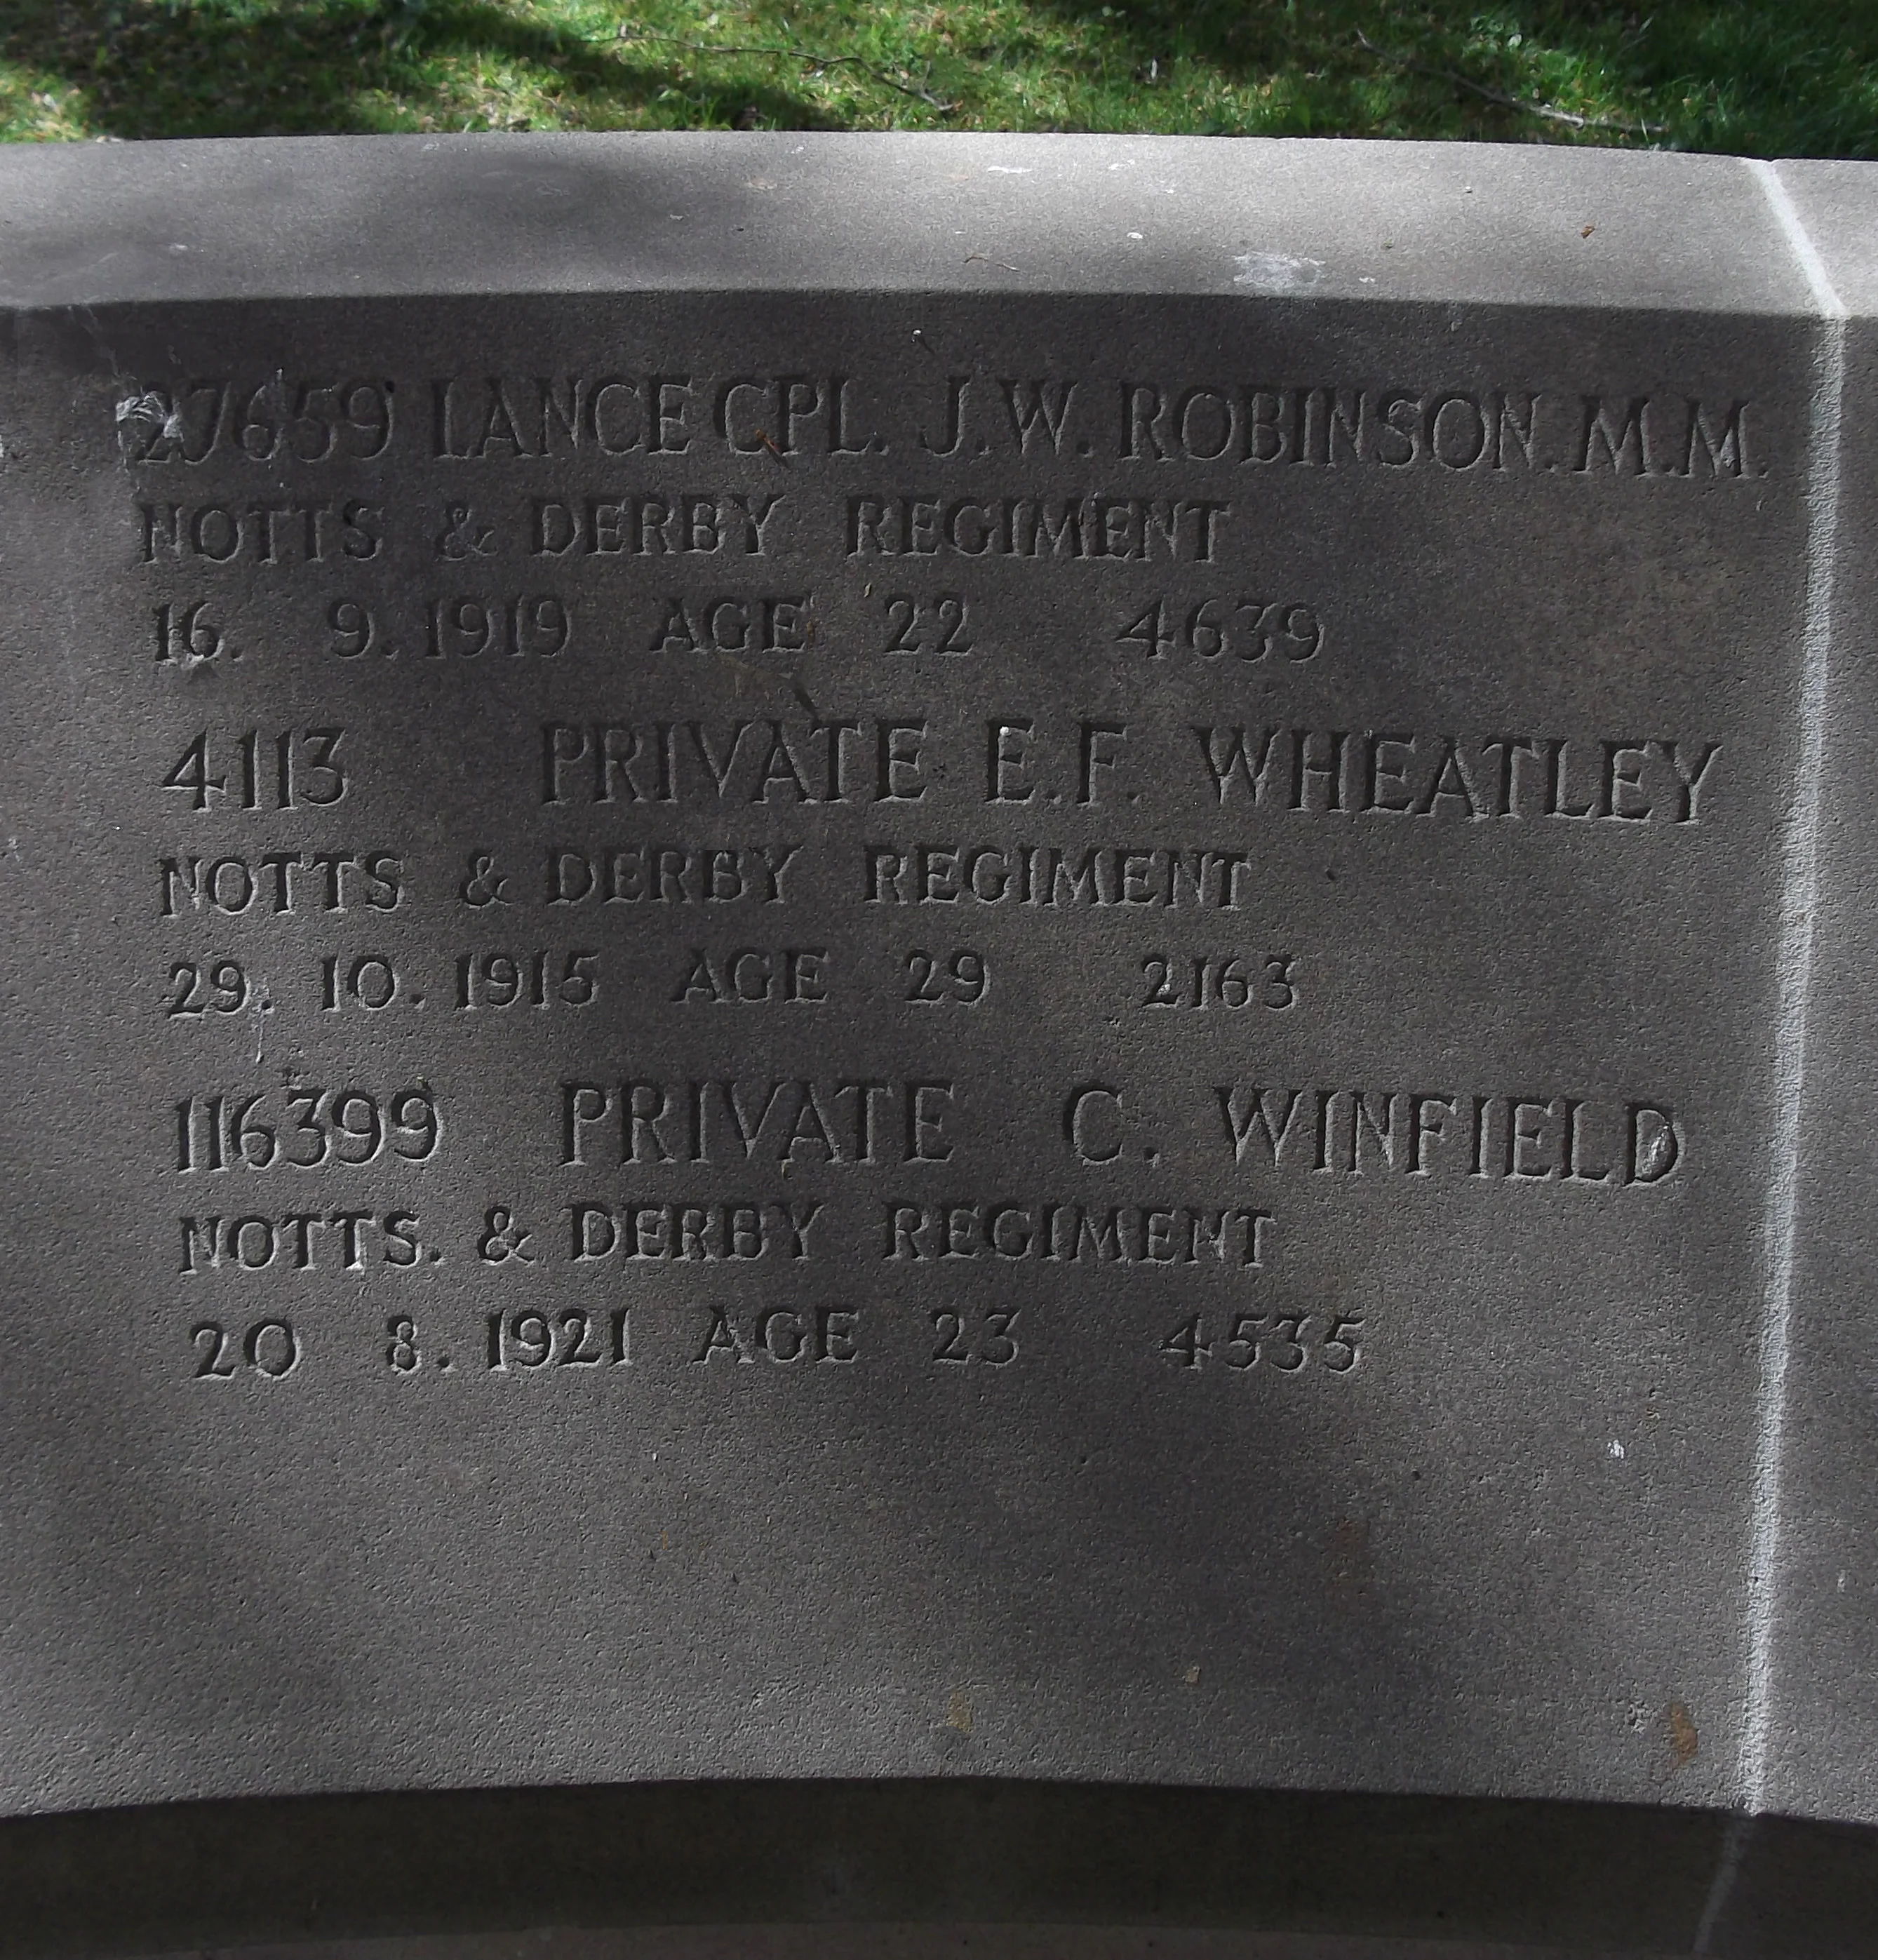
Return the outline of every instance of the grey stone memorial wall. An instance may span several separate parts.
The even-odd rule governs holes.
[[[8,1498],[0,1512],[0,1808],[14,1815],[213,1799],[685,1780],[988,1778],[1876,1816],[1869,1150],[1875,1045],[1869,733],[1874,182],[1867,168],[1472,147],[781,136],[129,145],[0,154],[0,717]]]

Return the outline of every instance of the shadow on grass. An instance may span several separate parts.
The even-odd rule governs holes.
[[[865,120],[953,128],[994,127],[1636,143],[1766,155],[1878,157],[1878,6],[1870,0],[1663,0],[1654,7],[1531,0],[962,0],[934,8],[902,0],[797,0],[785,22],[759,0],[727,40],[813,47],[871,71],[926,74],[939,97],[873,95]],[[0,58],[83,96],[82,129],[126,138],[526,126],[589,128],[848,128],[863,111],[834,105],[810,72],[785,59],[703,52],[656,41],[589,38],[573,21],[471,0],[0,0]],[[689,36],[706,32],[665,0],[634,0],[631,18]]]
[[[126,138],[358,132],[490,127],[490,102],[505,93],[501,80],[525,73],[552,106],[553,127],[763,127],[807,129],[839,126],[806,96],[772,84],[701,75],[646,44],[597,40],[474,0],[422,3],[200,5],[144,0],[6,0],[0,8],[0,56],[83,90],[91,131]],[[498,113],[495,126],[528,127]]]
[[[1257,133],[1645,142],[1661,146],[1771,155],[1878,157],[1878,7],[1867,0],[1667,0],[1665,5],[1573,4],[1573,0],[1430,0],[1417,5],[1389,0],[1032,0],[1039,11],[1099,26],[1127,42],[1137,83],[1192,62],[1240,86],[1270,83],[1274,99],[1256,123]]]

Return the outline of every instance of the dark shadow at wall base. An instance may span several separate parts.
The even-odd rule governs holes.
[[[209,1802],[13,1820],[0,1825],[0,1955],[149,1954],[233,1945],[540,1927],[919,1923],[1210,1927],[1645,1952],[1824,1956],[1878,1954],[1878,1831],[1774,1818],[1746,1824],[1717,1812],[1568,1803],[964,1780],[748,1782]]]

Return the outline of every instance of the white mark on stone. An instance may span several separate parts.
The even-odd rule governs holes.
[[[1030,167],[995,166],[987,166],[987,173],[1014,175],[1033,173]]]
[[[150,431],[145,447],[159,434],[178,440],[181,433],[180,417],[161,393],[151,391],[127,396],[115,404],[115,419],[123,435],[128,438],[139,431]]]
[[[1144,235],[1138,231],[1129,231],[1126,235],[1130,240],[1140,241],[1143,240]]]
[[[1612,1438],[1607,1446],[1609,1456],[1615,1459],[1623,1459],[1626,1454],[1624,1446],[1618,1439]]]
[[[1281,294],[1307,290],[1321,282],[1326,269],[1323,261],[1269,251],[1256,251],[1235,256],[1234,262],[1242,269],[1233,278],[1233,284],[1270,293]]]

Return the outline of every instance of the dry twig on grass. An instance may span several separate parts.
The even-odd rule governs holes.
[[[1665,126],[1643,122],[1634,123],[1582,115],[1550,105],[1531,102],[1474,81],[1453,70],[1437,68],[1377,46],[1359,29],[1354,37],[1361,47],[1379,60],[1399,68],[1443,80],[1496,106],[1578,129],[1605,131],[1645,138],[1664,133]]]
[[[820,54],[794,47],[750,44],[705,44],[632,27],[629,24],[622,24],[613,38],[618,40],[640,41],[669,46],[686,51],[713,56],[766,56],[797,61],[815,72],[841,65],[855,67],[885,87],[925,103],[943,113],[953,113],[961,104],[948,101],[923,88],[902,81],[856,56]]]

